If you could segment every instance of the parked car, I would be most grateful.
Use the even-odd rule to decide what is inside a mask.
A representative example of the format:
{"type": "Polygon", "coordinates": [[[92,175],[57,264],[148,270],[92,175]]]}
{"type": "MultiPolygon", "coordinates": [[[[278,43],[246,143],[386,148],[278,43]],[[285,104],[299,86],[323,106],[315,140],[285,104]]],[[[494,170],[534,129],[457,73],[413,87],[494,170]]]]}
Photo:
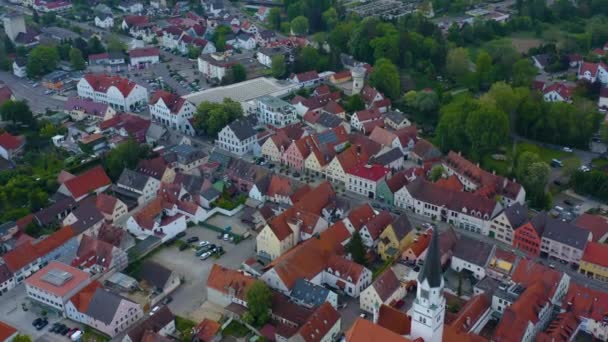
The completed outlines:
{"type": "Polygon", "coordinates": [[[160,308],[160,306],[156,306],[150,310],[149,315],[151,316],[155,314],[160,308]]]}
{"type": "Polygon", "coordinates": [[[64,325],[60,331],[59,330],[59,334],[64,336],[67,335],[67,334],[71,329],[68,327],[64,325]]]}
{"type": "Polygon", "coordinates": [[[230,239],[230,234],[224,234],[223,236],[223,240],[225,241],[229,241],[230,239]]]}
{"type": "Polygon", "coordinates": [[[563,147],[563,149],[562,149],[564,152],[571,153],[573,152],[572,148],[567,147],[563,147]]]}
{"type": "Polygon", "coordinates": [[[79,341],[83,334],[83,331],[78,329],[75,332],[70,335],[70,339],[73,341],[79,341]]]}
{"type": "Polygon", "coordinates": [[[180,244],[179,251],[183,251],[189,248],[190,246],[189,244],[183,243],[181,246],[180,244]]]}
{"type": "Polygon", "coordinates": [[[175,237],[178,238],[182,238],[186,236],[186,232],[182,231],[183,232],[179,232],[178,235],[177,233],[175,237]]]}
{"type": "Polygon", "coordinates": [[[193,237],[190,237],[185,241],[189,243],[197,242],[199,239],[199,237],[195,236],[191,236],[193,237]]]}
{"type": "Polygon", "coordinates": [[[170,303],[173,300],[171,296],[167,296],[162,300],[162,304],[166,305],[170,303]]]}
{"type": "Polygon", "coordinates": [[[199,247],[206,246],[204,245],[209,245],[209,241],[204,240],[199,242],[199,247]]]}
{"type": "Polygon", "coordinates": [[[207,251],[208,252],[204,252],[200,257],[201,260],[205,260],[209,258],[212,254],[211,252],[207,251]]]}

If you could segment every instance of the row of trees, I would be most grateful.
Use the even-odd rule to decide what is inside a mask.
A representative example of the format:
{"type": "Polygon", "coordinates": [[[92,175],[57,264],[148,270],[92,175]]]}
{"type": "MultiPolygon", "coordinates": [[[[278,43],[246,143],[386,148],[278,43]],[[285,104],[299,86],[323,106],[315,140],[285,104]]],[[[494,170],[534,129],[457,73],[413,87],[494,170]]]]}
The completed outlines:
{"type": "Polygon", "coordinates": [[[590,195],[602,201],[608,201],[608,175],[605,171],[593,170],[589,172],[577,171],[571,176],[571,183],[576,192],[583,194],[590,195]]]}

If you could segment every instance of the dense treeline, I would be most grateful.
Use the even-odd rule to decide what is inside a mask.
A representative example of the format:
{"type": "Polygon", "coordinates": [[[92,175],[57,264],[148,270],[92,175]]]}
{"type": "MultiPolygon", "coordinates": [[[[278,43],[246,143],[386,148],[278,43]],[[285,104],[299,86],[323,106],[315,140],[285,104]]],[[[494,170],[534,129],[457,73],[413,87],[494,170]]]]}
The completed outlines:
{"type": "Polygon", "coordinates": [[[603,171],[593,170],[589,172],[576,171],[571,178],[571,182],[576,192],[583,194],[590,195],[602,201],[608,201],[608,174],[603,171]]]}

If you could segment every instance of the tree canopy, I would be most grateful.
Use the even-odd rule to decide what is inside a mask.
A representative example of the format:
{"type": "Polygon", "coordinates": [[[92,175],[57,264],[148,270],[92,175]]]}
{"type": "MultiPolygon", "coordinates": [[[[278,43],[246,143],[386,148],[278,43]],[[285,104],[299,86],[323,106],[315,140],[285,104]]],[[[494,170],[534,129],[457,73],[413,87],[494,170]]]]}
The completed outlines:
{"type": "Polygon", "coordinates": [[[39,45],[34,48],[30,51],[26,66],[26,70],[28,77],[38,78],[54,70],[55,70],[60,59],[59,57],[58,50],[53,46],[39,45]]]}
{"type": "Polygon", "coordinates": [[[270,318],[270,311],[272,303],[272,293],[269,287],[264,282],[257,280],[248,288],[246,295],[248,305],[247,306],[247,311],[244,319],[255,326],[263,326],[270,318]]]}
{"type": "Polygon", "coordinates": [[[194,128],[211,136],[216,136],[219,131],[231,122],[243,116],[242,108],[240,104],[226,97],[222,103],[202,102],[198,107],[194,117],[194,128]]]}

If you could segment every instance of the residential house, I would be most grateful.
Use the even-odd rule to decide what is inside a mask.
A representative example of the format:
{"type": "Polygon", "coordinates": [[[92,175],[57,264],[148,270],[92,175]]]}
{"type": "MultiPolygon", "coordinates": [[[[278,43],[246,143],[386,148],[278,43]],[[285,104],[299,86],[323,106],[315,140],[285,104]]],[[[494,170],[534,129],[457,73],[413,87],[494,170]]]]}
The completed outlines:
{"type": "Polygon", "coordinates": [[[608,296],[605,291],[595,290],[581,284],[572,282],[562,303],[562,312],[572,312],[581,322],[579,329],[599,340],[604,340],[608,339],[608,327],[606,324],[606,316],[605,309],[608,305],[608,296]]]}
{"type": "Polygon", "coordinates": [[[490,223],[488,231],[489,236],[498,240],[508,245],[513,245],[513,234],[516,229],[520,227],[528,221],[528,211],[527,207],[519,203],[515,203],[505,209],[495,217],[494,217],[490,223]]]}
{"type": "Polygon", "coordinates": [[[261,21],[265,21],[269,15],[270,9],[269,7],[261,6],[260,6],[255,14],[256,18],[261,21]]]}
{"type": "Polygon", "coordinates": [[[96,235],[98,230],[101,226],[104,218],[100,211],[96,207],[96,197],[89,197],[78,203],[78,205],[63,221],[63,226],[71,226],[77,236],[81,236],[83,234],[87,234],[96,235]]]}
{"type": "Polygon", "coordinates": [[[427,249],[431,241],[432,233],[428,230],[417,236],[412,243],[407,246],[401,255],[401,260],[405,261],[408,265],[414,265],[424,259],[426,255],[427,249]]]}
{"type": "Polygon", "coordinates": [[[541,254],[546,254],[550,257],[574,265],[578,265],[587,244],[592,238],[592,234],[588,231],[561,220],[550,217],[542,213],[537,215],[546,220],[541,223],[537,220],[534,222],[538,224],[544,224],[544,228],[541,241],[541,254]]]}
{"type": "Polygon", "coordinates": [[[405,115],[405,114],[399,111],[387,111],[384,116],[384,123],[385,127],[389,127],[395,130],[398,130],[406,127],[411,126],[411,123],[405,115]]]}
{"type": "Polygon", "coordinates": [[[252,151],[254,142],[256,144],[256,136],[257,132],[255,131],[250,123],[242,119],[234,121],[225,127],[218,133],[218,137],[215,144],[221,149],[239,155],[243,155],[252,151]]]}
{"type": "Polygon", "coordinates": [[[583,79],[589,82],[593,83],[597,81],[604,85],[608,84],[608,66],[602,62],[596,63],[586,62],[582,62],[579,67],[577,77],[579,80],[583,79]]]}
{"type": "Polygon", "coordinates": [[[347,171],[347,190],[363,195],[372,199],[376,198],[376,192],[378,184],[390,174],[390,169],[380,165],[362,165],[360,164],[347,171]]]}
{"type": "Polygon", "coordinates": [[[129,137],[134,138],[137,142],[142,143],[146,142],[149,143],[154,143],[154,141],[150,139],[149,133],[154,125],[152,125],[150,120],[145,119],[139,115],[131,114],[121,113],[108,120],[101,122],[98,126],[102,133],[107,134],[116,135],[119,139],[121,141],[129,137]]]}
{"type": "Polygon", "coordinates": [[[375,250],[378,243],[379,238],[382,233],[387,226],[392,223],[393,219],[392,215],[388,211],[384,210],[376,215],[371,219],[360,229],[359,233],[362,239],[364,246],[371,249],[375,250]]]}
{"type": "Polygon", "coordinates": [[[424,139],[418,139],[413,148],[409,154],[409,159],[414,161],[420,165],[428,162],[432,162],[439,161],[442,155],[441,151],[435,147],[432,143],[424,139]]]}
{"type": "Polygon", "coordinates": [[[496,216],[502,209],[501,205],[493,199],[467,192],[458,191],[444,187],[435,183],[431,183],[421,178],[417,178],[403,187],[395,193],[395,202],[396,206],[409,209],[419,214],[438,220],[444,221],[452,224],[461,229],[481,233],[485,231],[491,218],[496,216]]]}
{"type": "Polygon", "coordinates": [[[221,325],[217,322],[206,318],[197,325],[197,326],[193,328],[193,342],[217,342],[221,341],[222,336],[221,331],[221,325]]]}
{"type": "Polygon", "coordinates": [[[207,297],[210,302],[225,308],[231,304],[235,303],[246,307],[246,293],[250,286],[257,280],[236,270],[226,268],[217,264],[212,265],[207,282],[207,297]]]}
{"type": "Polygon", "coordinates": [[[128,257],[126,252],[115,246],[105,241],[87,235],[83,235],[75,257],[70,264],[88,273],[93,276],[111,271],[121,271],[128,266],[128,257]]]}
{"type": "Polygon", "coordinates": [[[465,236],[461,236],[454,249],[450,267],[457,272],[463,272],[471,274],[477,279],[480,280],[486,276],[486,268],[495,252],[496,246],[465,236]]]}
{"type": "Polygon", "coordinates": [[[199,167],[205,162],[207,155],[200,149],[198,149],[189,144],[180,144],[178,145],[174,145],[169,147],[164,150],[162,156],[171,168],[172,168],[177,172],[189,172],[199,167]]]}
{"type": "Polygon", "coordinates": [[[33,5],[34,9],[38,11],[43,13],[58,12],[64,12],[72,8],[72,3],[68,1],[60,0],[53,1],[53,0],[48,1],[46,0],[34,0],[33,5]]]}
{"type": "Polygon", "coordinates": [[[597,242],[603,242],[607,241],[608,237],[608,218],[604,216],[599,215],[595,215],[584,213],[574,220],[573,224],[580,228],[590,231],[592,234],[592,241],[597,242]]]}
{"type": "Polygon", "coordinates": [[[164,183],[172,183],[176,176],[176,172],[170,166],[162,156],[151,159],[145,159],[140,161],[137,166],[135,170],[140,173],[147,175],[156,179],[164,183]]]}
{"type": "Polygon", "coordinates": [[[319,75],[316,71],[309,71],[297,74],[293,74],[290,76],[290,80],[294,83],[298,84],[302,87],[312,87],[318,85],[321,81],[321,79],[319,75]]]}
{"type": "Polygon", "coordinates": [[[240,159],[234,159],[229,165],[225,174],[228,180],[230,180],[237,189],[243,192],[250,192],[254,185],[256,184],[264,178],[270,173],[267,169],[261,167],[240,159]]]}
{"type": "Polygon", "coordinates": [[[106,29],[110,29],[114,27],[114,19],[112,15],[112,14],[105,13],[101,13],[101,14],[96,15],[94,19],[94,25],[101,28],[106,29]]]}
{"type": "Polygon", "coordinates": [[[103,216],[106,223],[107,222],[112,223],[118,220],[128,213],[128,208],[126,204],[117,198],[113,196],[101,193],[96,198],[96,206],[99,211],[103,216]]]}
{"type": "Polygon", "coordinates": [[[33,218],[32,222],[42,227],[58,224],[66,217],[76,208],[77,204],[71,197],[64,196],[54,201],[50,206],[44,208],[33,214],[33,218]]]}
{"type": "Polygon", "coordinates": [[[383,114],[379,110],[375,109],[368,109],[364,110],[358,111],[351,116],[350,123],[352,128],[359,131],[363,131],[367,133],[367,134],[371,133],[373,129],[368,131],[364,131],[364,125],[369,124],[377,123],[383,125],[383,114]]]}
{"type": "Polygon", "coordinates": [[[161,308],[152,315],[149,315],[146,319],[133,325],[127,332],[121,342],[145,342],[144,336],[148,332],[152,332],[158,335],[168,337],[176,331],[175,319],[176,317],[171,311],[167,305],[159,307],[161,308]]]}
{"type": "Polygon", "coordinates": [[[380,324],[375,324],[371,321],[363,318],[357,318],[353,324],[345,334],[345,342],[365,342],[369,341],[396,342],[409,342],[410,340],[405,338],[401,335],[381,326],[380,324]]]}
{"type": "Polygon", "coordinates": [[[140,205],[147,203],[154,199],[160,187],[160,181],[152,177],[125,168],[121,174],[114,187],[114,191],[125,197],[133,199],[140,205]]]}
{"type": "Polygon", "coordinates": [[[145,261],[142,266],[141,275],[140,275],[142,282],[143,280],[150,291],[150,306],[154,305],[174,291],[181,284],[181,280],[178,274],[167,268],[153,261],[145,261]]]}
{"type": "Polygon", "coordinates": [[[248,33],[242,32],[238,34],[237,34],[234,40],[232,41],[226,41],[226,44],[227,43],[244,50],[252,50],[256,48],[256,43],[257,43],[254,35],[248,33]]]}
{"type": "Polygon", "coordinates": [[[385,113],[389,111],[391,106],[391,101],[385,95],[374,88],[369,86],[370,85],[365,85],[361,90],[360,94],[365,103],[368,109],[374,109],[382,113],[385,113]]]}
{"type": "Polygon", "coordinates": [[[69,115],[73,120],[78,121],[89,119],[105,121],[111,119],[116,115],[116,111],[110,105],[93,101],[89,99],[74,97],[69,97],[64,106],[64,112],[69,115]]]}
{"type": "Polygon", "coordinates": [[[112,52],[101,53],[97,54],[92,54],[88,56],[88,61],[91,66],[95,65],[112,66],[121,65],[125,64],[125,55],[121,52],[112,51],[112,52]]]}
{"type": "Polygon", "coordinates": [[[101,166],[97,166],[77,176],[72,177],[61,184],[57,192],[73,198],[76,202],[80,201],[92,193],[100,194],[111,186],[111,181],[101,166]]]}
{"type": "Polygon", "coordinates": [[[294,246],[301,240],[306,240],[328,228],[328,224],[327,220],[321,217],[323,208],[329,204],[330,200],[335,194],[331,186],[328,182],[324,182],[315,188],[309,191],[300,198],[294,205],[275,217],[261,230],[256,239],[257,253],[261,256],[268,259],[273,260],[279,257],[294,246]]]}
{"type": "Polygon", "coordinates": [[[79,323],[84,324],[109,336],[114,337],[126,330],[142,318],[144,314],[140,305],[128,299],[103,288],[96,280],[88,286],[82,289],[72,297],[66,305],[66,313],[68,318],[79,323]]]}
{"type": "Polygon", "coordinates": [[[213,79],[221,82],[231,68],[242,61],[243,56],[232,56],[222,53],[209,52],[198,57],[198,70],[208,79],[213,79]]]}
{"type": "Polygon", "coordinates": [[[550,64],[550,56],[546,54],[538,54],[540,55],[535,55],[531,57],[535,67],[537,67],[540,71],[544,71],[545,67],[550,64]]]}
{"type": "Polygon", "coordinates": [[[150,47],[146,48],[139,48],[133,49],[128,52],[129,55],[130,65],[135,67],[139,67],[154,64],[158,64],[160,61],[159,56],[160,58],[160,50],[157,48],[153,48],[150,47]]]}
{"type": "Polygon", "coordinates": [[[336,293],[322,286],[313,283],[304,279],[298,279],[296,282],[289,295],[290,299],[299,305],[309,308],[313,308],[318,307],[327,301],[333,308],[338,308],[338,297],[336,293]]]}
{"type": "Polygon", "coordinates": [[[265,95],[264,96],[254,99],[252,108],[250,110],[251,114],[256,116],[258,120],[258,123],[272,125],[276,127],[284,127],[293,123],[297,120],[296,110],[292,105],[276,97],[265,95]]]}
{"type": "Polygon", "coordinates": [[[387,268],[369,287],[362,291],[359,299],[360,303],[360,309],[370,313],[376,315],[381,305],[393,305],[404,298],[406,294],[405,286],[403,286],[391,268],[387,268]]]}
{"type": "Polygon", "coordinates": [[[392,221],[382,232],[380,235],[377,247],[377,252],[383,260],[389,260],[398,258],[407,246],[413,243],[416,233],[406,215],[401,215],[396,219],[392,221]]]}
{"type": "Polygon", "coordinates": [[[424,176],[425,172],[422,168],[411,168],[409,169],[400,171],[396,173],[391,177],[383,180],[378,184],[376,192],[376,197],[380,202],[388,204],[393,206],[394,204],[395,193],[399,190],[404,186],[418,177],[424,176]]]}
{"type": "Polygon", "coordinates": [[[24,148],[26,141],[24,136],[14,136],[7,132],[3,132],[5,133],[0,134],[0,157],[7,160],[11,161],[23,153],[24,148]]]}
{"type": "Polygon", "coordinates": [[[34,274],[25,281],[26,294],[30,299],[41,303],[52,308],[65,315],[66,313],[66,305],[69,301],[71,297],[77,293],[91,282],[90,275],[85,272],[57,261],[53,261],[34,274]]]}
{"type": "Polygon", "coordinates": [[[2,321],[0,321],[0,341],[7,342],[11,342],[19,335],[19,331],[14,327],[2,321]]]}
{"type": "Polygon", "coordinates": [[[499,281],[504,280],[509,278],[518,260],[518,258],[516,254],[510,251],[503,250],[499,248],[496,248],[494,254],[491,258],[489,263],[486,268],[486,272],[488,276],[499,281]]]}
{"type": "Polygon", "coordinates": [[[136,214],[128,218],[126,225],[128,231],[139,239],[143,239],[149,236],[157,236],[164,242],[171,239],[187,228],[187,218],[183,211],[178,210],[177,204],[167,203],[163,197],[157,197],[149,203],[136,214]]]}
{"type": "Polygon", "coordinates": [[[124,1],[119,4],[117,8],[123,12],[132,14],[141,13],[144,11],[144,6],[141,2],[133,1],[124,1]]]}
{"type": "Polygon", "coordinates": [[[148,94],[145,88],[125,78],[118,76],[112,76],[101,74],[87,74],[78,82],[77,86],[78,96],[91,99],[96,102],[106,103],[119,110],[126,111],[132,111],[146,103],[148,99],[148,94]]]}
{"type": "Polygon", "coordinates": [[[369,163],[380,165],[385,167],[395,172],[404,168],[404,155],[400,148],[396,147],[386,152],[376,156],[371,159],[369,163]]]}
{"type": "Polygon", "coordinates": [[[582,257],[579,263],[579,272],[591,278],[608,283],[608,245],[591,241],[587,243],[582,257]]]}
{"type": "Polygon", "coordinates": [[[5,242],[11,239],[19,232],[19,228],[16,222],[14,221],[9,221],[2,224],[0,224],[0,242],[5,242]]]}
{"type": "Polygon", "coordinates": [[[315,309],[304,324],[301,325],[296,333],[289,339],[296,341],[315,341],[330,342],[336,340],[341,334],[341,317],[338,311],[332,306],[326,302],[315,309]]]}
{"type": "Polygon", "coordinates": [[[289,61],[289,52],[286,47],[282,46],[275,46],[273,47],[263,47],[259,49],[256,56],[259,63],[269,68],[273,67],[272,66],[273,59],[277,56],[283,56],[286,62],[289,61]]]}
{"type": "Polygon", "coordinates": [[[27,76],[27,68],[26,70],[27,63],[27,59],[21,57],[17,57],[13,62],[12,66],[13,74],[19,78],[23,78],[27,76]]]}
{"type": "Polygon", "coordinates": [[[566,83],[558,82],[547,86],[543,90],[543,97],[546,102],[571,102],[573,87],[569,86],[566,83]]]}
{"type": "Polygon", "coordinates": [[[192,126],[192,118],[197,109],[192,102],[186,100],[182,97],[176,94],[170,93],[164,90],[157,90],[151,97],[149,106],[150,110],[150,114],[152,117],[152,121],[159,123],[164,126],[181,132],[188,135],[195,135],[194,129],[192,126]]]}
{"type": "Polygon", "coordinates": [[[525,199],[525,190],[520,184],[489,172],[482,169],[478,166],[464,158],[461,154],[450,151],[447,157],[443,162],[443,166],[448,176],[455,174],[464,186],[466,191],[477,192],[491,198],[499,196],[502,204],[505,206],[509,206],[516,202],[524,205],[525,199]]]}
{"type": "Polygon", "coordinates": [[[289,205],[293,205],[292,197],[296,192],[297,190],[289,179],[278,175],[268,174],[255,183],[249,192],[249,197],[261,201],[261,202],[270,201],[277,203],[289,205]]]}

